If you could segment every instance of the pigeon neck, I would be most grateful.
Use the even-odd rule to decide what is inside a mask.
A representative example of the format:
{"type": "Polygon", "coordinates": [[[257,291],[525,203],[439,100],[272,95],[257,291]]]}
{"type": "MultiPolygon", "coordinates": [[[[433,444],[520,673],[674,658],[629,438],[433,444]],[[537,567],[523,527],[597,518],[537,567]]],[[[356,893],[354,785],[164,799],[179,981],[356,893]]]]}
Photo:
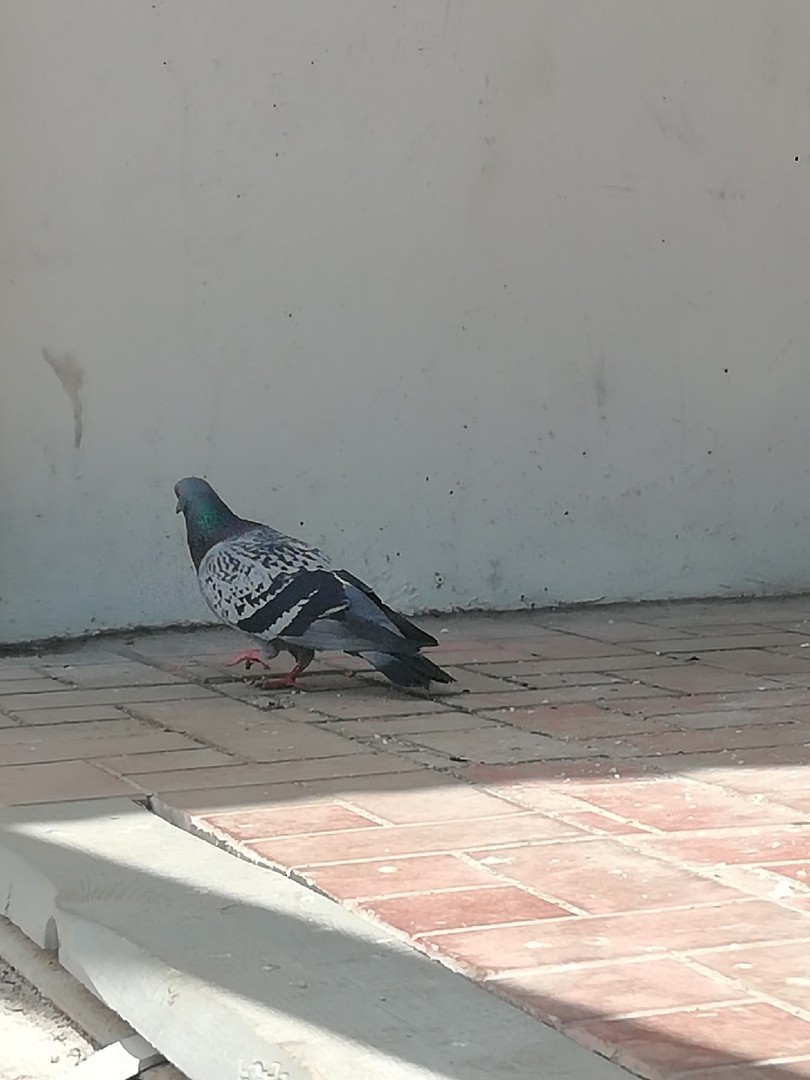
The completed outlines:
{"type": "Polygon", "coordinates": [[[240,532],[244,524],[221,500],[217,499],[189,507],[186,514],[187,536],[189,549],[195,568],[198,568],[206,553],[217,543],[240,532]]]}

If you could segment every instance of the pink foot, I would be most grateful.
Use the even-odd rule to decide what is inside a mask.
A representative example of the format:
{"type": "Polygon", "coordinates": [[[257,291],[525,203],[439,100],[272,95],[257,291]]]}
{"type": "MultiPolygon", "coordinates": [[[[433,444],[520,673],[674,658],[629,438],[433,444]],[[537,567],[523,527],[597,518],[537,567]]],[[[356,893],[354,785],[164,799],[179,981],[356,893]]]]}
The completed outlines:
{"type": "Polygon", "coordinates": [[[260,650],[255,649],[251,650],[246,650],[240,653],[232,660],[225,665],[228,666],[235,666],[241,663],[245,664],[247,670],[249,671],[253,664],[258,664],[263,667],[269,669],[271,665],[265,660],[260,650]]]}
{"type": "Polygon", "coordinates": [[[293,688],[297,686],[296,678],[290,673],[283,677],[270,679],[263,678],[255,684],[261,689],[270,689],[293,688]]]}
{"type": "Polygon", "coordinates": [[[270,689],[293,688],[297,685],[296,681],[298,676],[303,669],[305,665],[297,663],[290,672],[281,678],[271,679],[263,679],[256,684],[262,689],[270,689]]]}

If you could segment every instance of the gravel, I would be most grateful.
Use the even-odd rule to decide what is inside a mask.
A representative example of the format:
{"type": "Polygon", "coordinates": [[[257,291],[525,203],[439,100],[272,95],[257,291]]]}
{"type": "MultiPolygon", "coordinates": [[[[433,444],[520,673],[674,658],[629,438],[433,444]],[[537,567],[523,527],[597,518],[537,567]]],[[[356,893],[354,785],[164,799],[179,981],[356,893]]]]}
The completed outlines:
{"type": "Polygon", "coordinates": [[[45,998],[11,966],[0,958],[0,1080],[59,1080],[75,1066],[95,1049],[81,1031],[49,1001],[45,998]]]}

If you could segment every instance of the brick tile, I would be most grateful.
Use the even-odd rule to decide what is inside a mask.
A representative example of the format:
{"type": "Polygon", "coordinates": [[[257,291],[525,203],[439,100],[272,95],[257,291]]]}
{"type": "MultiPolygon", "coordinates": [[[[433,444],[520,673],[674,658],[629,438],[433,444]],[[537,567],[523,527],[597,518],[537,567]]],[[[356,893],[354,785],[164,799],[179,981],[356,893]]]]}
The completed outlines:
{"type": "MultiPolygon", "coordinates": [[[[531,641],[541,639],[553,633],[542,614],[529,611],[516,611],[508,615],[500,613],[490,615],[478,613],[467,615],[460,613],[452,615],[453,630],[461,633],[465,627],[471,635],[483,634],[487,640],[513,645],[527,639],[531,641]]],[[[420,625],[433,626],[432,633],[441,639],[445,636],[442,632],[446,620],[438,616],[431,625],[429,616],[420,617],[420,625]]]]}
{"type": "Polygon", "coordinates": [[[38,709],[40,708],[25,709],[22,722],[26,725],[64,725],[72,723],[113,720],[124,718],[128,715],[120,709],[112,705],[92,705],[86,706],[38,709]]]}
{"type": "Polygon", "coordinates": [[[684,653],[695,654],[725,650],[774,648],[794,644],[798,645],[803,638],[794,632],[761,630],[746,634],[720,634],[680,637],[648,642],[640,641],[633,643],[636,649],[646,651],[651,649],[663,653],[684,653]]]}
{"type": "Polygon", "coordinates": [[[562,633],[557,635],[547,635],[537,642],[537,657],[544,659],[562,659],[632,655],[636,650],[623,642],[607,642],[571,633],[562,633]]]}
{"type": "Polygon", "coordinates": [[[502,783],[493,781],[482,788],[491,794],[512,802],[524,809],[531,809],[546,813],[565,813],[566,817],[573,813],[590,814],[596,817],[604,816],[601,812],[581,799],[566,795],[574,781],[558,783],[549,782],[544,776],[538,779],[513,777],[505,779],[502,783]]]}
{"type": "Polygon", "coordinates": [[[603,702],[607,708],[614,698],[623,701],[637,696],[647,698],[667,695],[663,689],[627,683],[612,682],[586,686],[560,686],[556,688],[521,690],[512,693],[468,694],[462,699],[465,708],[480,711],[489,716],[496,710],[527,707],[603,702]]]}
{"type": "Polygon", "coordinates": [[[757,796],[759,801],[778,798],[781,804],[801,809],[808,794],[808,769],[806,765],[791,766],[785,765],[770,765],[751,769],[735,767],[718,768],[702,770],[700,775],[703,782],[719,785],[728,790],[742,794],[757,796]]]}
{"type": "Polygon", "coordinates": [[[804,862],[810,859],[810,826],[796,825],[751,826],[731,832],[725,830],[722,835],[673,836],[664,838],[645,838],[639,841],[645,849],[664,858],[697,865],[729,864],[734,865],[765,865],[769,863],[804,862]]]}
{"type": "Polygon", "coordinates": [[[668,696],[668,692],[660,688],[637,683],[613,681],[615,682],[585,687],[562,687],[543,691],[542,705],[560,705],[593,702],[599,703],[602,708],[616,711],[615,702],[626,702],[638,698],[643,706],[651,699],[668,696]]]}
{"type": "Polygon", "coordinates": [[[122,660],[122,655],[112,648],[104,649],[96,642],[89,642],[74,649],[67,649],[50,652],[41,653],[31,660],[38,666],[43,667],[67,664],[73,665],[106,663],[108,662],[117,663],[122,660]]]}
{"type": "Polygon", "coordinates": [[[640,911],[618,915],[551,921],[518,927],[457,932],[429,940],[431,949],[461,963],[478,978],[520,969],[625,958],[724,946],[744,942],[779,940],[789,941],[810,940],[810,916],[788,910],[766,901],[746,901],[686,908],[677,911],[640,911]]]}
{"type": "Polygon", "coordinates": [[[383,689],[376,693],[366,690],[362,693],[354,692],[341,693],[337,692],[307,693],[304,700],[307,708],[326,716],[336,719],[356,719],[364,717],[400,716],[429,713],[445,710],[447,706],[440,702],[433,700],[390,695],[383,689]]]}
{"type": "Polygon", "coordinates": [[[642,659],[636,651],[630,654],[617,656],[594,656],[552,660],[533,659],[510,663],[500,662],[476,665],[476,670],[499,677],[514,676],[519,678],[523,675],[555,676],[598,673],[618,673],[626,669],[655,667],[675,666],[683,661],[674,657],[645,652],[642,659]]]}
{"type": "Polygon", "coordinates": [[[361,910],[410,935],[416,935],[450,929],[486,926],[568,916],[570,912],[514,886],[497,886],[438,893],[421,892],[402,897],[363,901],[361,910]]]}
{"type": "Polygon", "coordinates": [[[650,724],[644,716],[629,717],[621,713],[616,713],[591,703],[557,705],[542,705],[520,709],[502,709],[487,713],[489,718],[529,731],[533,731],[562,739],[577,740],[612,734],[620,735],[632,732],[649,730],[650,724]]]}
{"type": "Polygon", "coordinates": [[[491,721],[470,713],[448,711],[389,718],[367,718],[363,719],[325,722],[327,728],[349,738],[366,738],[370,736],[394,737],[398,735],[416,735],[423,733],[456,731],[495,726],[491,721]]]}
{"type": "Polygon", "coordinates": [[[629,670],[623,673],[624,677],[638,680],[645,685],[666,690],[694,694],[748,691],[760,691],[762,687],[773,689],[780,689],[779,684],[760,676],[749,675],[735,671],[729,671],[696,663],[692,663],[677,667],[629,670]]]}
{"type": "Polygon", "coordinates": [[[796,814],[784,806],[750,802],[717,788],[681,778],[657,778],[653,780],[622,780],[610,785],[571,785],[566,788],[567,794],[600,809],[617,814],[624,818],[668,832],[784,823],[795,821],[796,814]]]}
{"type": "Polygon", "coordinates": [[[301,804],[283,807],[264,807],[227,813],[212,814],[200,820],[219,832],[239,841],[296,836],[302,836],[363,828],[376,825],[373,819],[335,803],[325,803],[316,804],[301,804]]]}
{"type": "Polygon", "coordinates": [[[0,683],[0,700],[5,700],[14,696],[30,695],[35,698],[39,695],[55,691],[62,691],[66,689],[65,684],[59,682],[54,679],[40,676],[36,679],[29,678],[17,680],[7,679],[0,683]]]}
{"type": "Polygon", "coordinates": [[[494,884],[494,879],[485,871],[468,865],[452,855],[428,855],[402,859],[384,859],[379,861],[299,868],[298,873],[303,879],[336,898],[344,900],[399,895],[437,890],[480,886],[494,884]]]}
{"type": "Polygon", "coordinates": [[[806,948],[798,948],[791,943],[765,945],[747,945],[729,950],[701,952],[696,958],[701,966],[737,981],[759,993],[810,1012],[810,981],[806,948]]]}
{"type": "Polygon", "coordinates": [[[768,864],[768,871],[790,879],[810,889],[810,860],[804,863],[768,864]]]}
{"type": "MultiPolygon", "coordinates": [[[[792,722],[784,724],[769,723],[756,725],[750,724],[740,728],[730,726],[661,732],[647,735],[635,734],[626,739],[621,749],[621,754],[649,756],[660,754],[687,754],[734,749],[800,745],[810,743],[810,724],[792,722]]],[[[593,750],[609,752],[609,740],[597,739],[588,744],[593,750]]],[[[613,752],[618,753],[614,745],[613,752]]]]}
{"type": "Polygon", "coordinates": [[[585,810],[581,811],[567,810],[561,815],[561,819],[569,823],[587,830],[595,830],[603,834],[622,835],[643,834],[649,832],[645,828],[636,824],[630,824],[623,820],[618,820],[594,811],[585,810]]]}
{"type": "MultiPolygon", "coordinates": [[[[810,706],[810,690],[803,688],[770,687],[765,691],[696,695],[688,697],[663,698],[640,703],[649,716],[661,715],[665,712],[689,713],[699,711],[733,709],[769,709],[810,706]]],[[[634,710],[636,702],[628,702],[628,710],[634,710]]],[[[610,707],[617,708],[614,702],[610,707]]]]}
{"type": "Polygon", "coordinates": [[[357,754],[364,750],[361,746],[337,734],[308,725],[292,724],[266,713],[257,713],[258,718],[255,724],[247,728],[236,725],[229,727],[215,717],[211,721],[185,725],[186,730],[190,728],[198,735],[220,747],[256,762],[300,761],[357,754]]]}
{"type": "MultiPolygon", "coordinates": [[[[512,678],[519,678],[525,686],[538,689],[547,689],[551,691],[571,691],[569,696],[574,697],[574,689],[589,688],[604,686],[610,686],[614,684],[625,685],[619,677],[606,672],[590,671],[581,671],[576,673],[566,674],[555,674],[533,675],[526,673],[512,678]]],[[[597,691],[589,690],[590,695],[597,691]]]]}
{"type": "Polygon", "coordinates": [[[394,740],[383,739],[379,746],[373,742],[368,742],[369,747],[375,746],[382,751],[392,751],[427,770],[437,771],[446,775],[450,775],[451,770],[456,767],[458,759],[450,755],[414,746],[400,737],[394,740]]]}
{"type": "MultiPolygon", "coordinates": [[[[685,610],[693,607],[693,603],[671,605],[672,609],[670,621],[673,625],[714,625],[736,627],[738,625],[768,623],[775,618],[783,620],[789,618],[800,619],[805,617],[807,610],[807,599],[801,596],[774,599],[716,600],[707,607],[705,602],[701,602],[701,608],[707,608],[695,614],[685,610]]],[[[656,608],[660,605],[650,605],[656,608]]]]}
{"type": "Polygon", "coordinates": [[[7,681],[42,680],[42,672],[31,666],[27,666],[23,663],[12,662],[9,658],[3,658],[0,662],[0,687],[3,687],[7,681]]]}
{"type": "Polygon", "coordinates": [[[180,818],[185,822],[198,816],[216,812],[248,810],[298,801],[311,802],[315,796],[302,785],[294,782],[225,786],[210,786],[157,793],[152,791],[156,804],[163,806],[169,814],[180,818]]]}
{"type": "Polygon", "coordinates": [[[594,1020],[571,1025],[565,1031],[588,1048],[609,1056],[620,1065],[647,1075],[660,1076],[724,1064],[810,1053],[810,1023],[766,1003],[709,1007],[626,1020],[594,1020]]]}
{"type": "Polygon", "coordinates": [[[806,690],[810,689],[810,672],[803,673],[797,672],[790,674],[776,674],[767,677],[776,681],[784,688],[792,688],[802,690],[806,690]]]}
{"type": "Polygon", "coordinates": [[[463,640],[467,638],[479,640],[483,635],[487,641],[510,641],[543,637],[550,633],[542,613],[524,610],[507,613],[467,613],[459,612],[452,615],[419,616],[419,625],[443,642],[447,640],[463,640]]]}
{"type": "Polygon", "coordinates": [[[258,762],[294,761],[359,753],[363,749],[349,740],[311,724],[291,722],[285,719],[285,715],[297,715],[299,710],[260,710],[246,704],[217,697],[205,701],[145,707],[137,706],[137,712],[174,729],[202,738],[223,749],[258,762]]]}
{"type": "MultiPolygon", "coordinates": [[[[192,769],[231,764],[235,763],[233,758],[216,750],[204,747],[186,749],[170,749],[154,752],[131,752],[113,756],[99,758],[97,764],[125,776],[137,776],[144,773],[192,769]]],[[[184,737],[173,733],[167,733],[167,738],[180,739],[184,737]]],[[[105,753],[110,749],[105,747],[105,753]]]]}
{"type": "MultiPolygon", "coordinates": [[[[239,721],[240,726],[249,727],[265,723],[269,715],[275,720],[282,720],[291,724],[304,724],[308,726],[321,727],[326,731],[329,723],[323,716],[307,709],[285,704],[279,707],[265,708],[261,706],[249,706],[254,721],[247,720],[239,721]]],[[[229,709],[231,702],[227,702],[229,709]]]]}
{"type": "Polygon", "coordinates": [[[477,664],[489,662],[515,662],[525,659],[530,659],[536,655],[538,647],[537,643],[530,640],[522,643],[486,642],[467,641],[463,642],[441,642],[439,647],[430,650],[430,658],[441,666],[477,664]]]}
{"type": "Polygon", "coordinates": [[[34,745],[100,738],[152,734],[158,730],[139,720],[119,714],[119,719],[82,722],[78,721],[65,724],[50,724],[36,725],[18,724],[0,733],[0,759],[2,759],[4,748],[19,744],[34,745]]]}
{"type": "Polygon", "coordinates": [[[639,776],[646,771],[650,774],[640,778],[651,778],[653,774],[650,762],[662,762],[662,758],[646,759],[642,762],[629,760],[621,763],[626,773],[620,773],[615,763],[605,758],[571,757],[567,759],[509,765],[487,764],[460,766],[454,770],[454,774],[470,783],[495,789],[533,784],[552,788],[556,785],[568,785],[576,781],[602,781],[615,783],[625,775],[639,776]]]}
{"type": "Polygon", "coordinates": [[[0,709],[7,712],[23,714],[28,709],[36,709],[68,707],[76,708],[85,706],[126,704],[170,700],[187,700],[210,698],[214,696],[211,691],[193,684],[180,683],[163,686],[93,689],[64,689],[36,694],[0,694],[0,709]]]}
{"type": "MultiPolygon", "coordinates": [[[[508,708],[516,708],[539,705],[549,699],[550,694],[568,692],[568,689],[555,691],[535,688],[530,689],[515,688],[504,692],[474,693],[464,694],[459,703],[466,709],[481,711],[508,708]]],[[[596,689],[592,687],[581,688],[581,694],[587,695],[596,689]]],[[[570,692],[576,695],[580,692],[580,688],[573,688],[570,692]]]]}
{"type": "Polygon", "coordinates": [[[797,655],[766,651],[762,649],[740,649],[712,652],[707,651],[699,653],[703,663],[733,671],[743,672],[754,675],[774,675],[799,673],[810,676],[810,649],[797,650],[797,655]]]}
{"type": "MultiPolygon", "coordinates": [[[[585,744],[599,746],[599,739],[623,739],[629,735],[659,730],[668,726],[663,723],[654,723],[642,716],[628,716],[597,706],[542,706],[532,709],[516,710],[514,714],[507,710],[501,710],[497,715],[500,722],[562,740],[567,747],[569,756],[579,756],[585,744]]],[[[491,712],[486,716],[494,720],[497,713],[491,712]]]]}
{"type": "Polygon", "coordinates": [[[740,898],[737,892],[708,879],[632,851],[616,841],[608,839],[594,839],[588,842],[562,842],[546,845],[491,849],[476,853],[472,856],[477,862],[495,857],[497,874],[541,891],[547,896],[564,901],[592,915],[603,915],[662,907],[721,902],[740,898]]]}
{"type": "Polygon", "coordinates": [[[456,683],[450,686],[443,686],[440,691],[444,697],[449,693],[458,694],[468,691],[472,692],[507,691],[520,689],[519,685],[497,677],[483,673],[478,670],[449,665],[444,669],[456,679],[456,683]]]}
{"type": "Polygon", "coordinates": [[[421,734],[411,737],[411,741],[421,746],[451,755],[458,759],[474,762],[504,762],[542,760],[552,757],[568,757],[571,751],[565,743],[545,736],[510,727],[493,725],[492,727],[446,733],[421,734]]]}
{"type": "Polygon", "coordinates": [[[393,824],[415,824],[427,822],[460,821],[516,814],[517,808],[502,800],[476,790],[468,785],[449,781],[437,784],[435,775],[419,784],[402,790],[388,786],[380,790],[352,793],[347,791],[344,798],[355,806],[393,824]]]}
{"type": "Polygon", "coordinates": [[[71,761],[55,763],[9,766],[0,766],[0,805],[22,805],[64,800],[68,801],[102,797],[119,796],[131,797],[136,790],[132,785],[105,772],[84,761],[71,761]]]}
{"type": "Polygon", "coordinates": [[[240,702],[234,702],[213,693],[208,693],[205,699],[189,701],[180,700],[139,703],[133,707],[133,712],[154,722],[190,734],[197,734],[200,726],[204,726],[216,719],[224,730],[231,726],[247,729],[267,722],[267,714],[264,710],[258,709],[240,702]]]}
{"type": "MultiPolygon", "coordinates": [[[[570,617],[553,619],[549,625],[558,627],[571,633],[576,633],[602,641],[619,643],[660,639],[662,635],[660,627],[629,618],[616,618],[606,617],[604,612],[596,616],[571,619],[570,617]]],[[[685,636],[686,632],[680,632],[685,636]]],[[[679,634],[673,633],[673,637],[679,634]]]]}
{"type": "MultiPolygon", "coordinates": [[[[772,707],[740,709],[736,708],[718,709],[709,708],[704,711],[676,712],[661,716],[656,716],[641,718],[635,716],[636,731],[678,731],[729,728],[740,729],[750,726],[791,724],[803,721],[802,710],[797,708],[772,707]],[[640,719],[645,723],[643,727],[638,726],[640,719]]],[[[689,705],[693,699],[680,699],[682,705],[689,705]]],[[[766,699],[771,694],[763,694],[766,699]]]]}
{"type": "Polygon", "coordinates": [[[145,774],[139,777],[140,782],[150,790],[163,793],[188,789],[192,790],[209,784],[213,787],[229,787],[245,785],[265,785],[318,779],[345,778],[367,775],[379,775],[417,770],[417,766],[401,758],[369,752],[340,757],[322,758],[309,761],[298,761],[221,766],[204,770],[199,769],[145,774]]]}
{"type": "Polygon", "coordinates": [[[600,967],[556,969],[520,972],[505,979],[487,983],[487,987],[530,1012],[539,1019],[556,1027],[582,1020],[625,1016],[642,1011],[681,1009],[747,997],[746,993],[735,988],[724,980],[695,970],[677,959],[664,957],[645,960],[624,961],[600,967]]]}
{"type": "Polygon", "coordinates": [[[81,688],[97,688],[147,686],[184,682],[177,676],[151,666],[133,661],[118,660],[120,661],[95,664],[66,664],[45,666],[44,670],[52,677],[68,681],[81,688]]]}
{"type": "Polygon", "coordinates": [[[247,846],[257,854],[278,864],[291,867],[411,855],[471,852],[494,845],[518,844],[528,840],[536,842],[554,840],[583,834],[574,826],[536,814],[519,814],[512,816],[470,821],[356,829],[343,836],[313,836],[282,840],[266,840],[250,841],[247,846]]]}
{"type": "MultiPolygon", "coordinates": [[[[640,713],[629,714],[593,705],[573,705],[569,706],[542,706],[519,710],[501,710],[487,714],[488,718],[560,738],[575,741],[586,741],[595,748],[600,748],[599,739],[620,739],[640,735],[658,738],[659,734],[667,736],[660,744],[650,741],[646,754],[680,751],[684,746],[683,732],[704,732],[705,745],[696,740],[697,747],[723,749],[752,740],[751,745],[769,745],[767,739],[760,741],[769,729],[783,727],[784,741],[793,742],[788,733],[788,725],[799,735],[805,722],[797,709],[778,708],[771,710],[749,709],[733,709],[688,713],[672,713],[661,716],[645,716],[640,713]],[[741,738],[736,737],[724,729],[741,729],[741,738]],[[748,735],[744,729],[755,726],[760,730],[748,735]]],[[[810,725],[807,726],[807,741],[810,741],[810,725]]],[[[681,699],[683,705],[692,699],[681,699]]]]}
{"type": "Polygon", "coordinates": [[[144,773],[139,776],[140,783],[148,790],[164,793],[186,789],[195,789],[202,785],[209,784],[213,787],[266,784],[272,783],[274,779],[278,782],[288,782],[295,777],[289,777],[289,770],[287,766],[239,763],[200,769],[187,769],[144,773]]]}
{"type": "Polygon", "coordinates": [[[725,1066],[703,1070],[691,1071],[684,1076],[684,1080],[810,1080],[810,1057],[801,1059],[793,1058],[788,1064],[764,1065],[738,1065],[730,1067],[725,1066]]]}
{"type": "MultiPolygon", "coordinates": [[[[747,701],[742,705],[734,699],[741,697],[747,698],[751,695],[727,695],[713,694],[689,695],[681,694],[669,695],[665,694],[645,699],[624,698],[612,699],[609,705],[610,711],[631,716],[641,716],[649,719],[676,714],[690,714],[744,707],[757,708],[766,704],[763,693],[758,696],[763,699],[753,703],[747,701]]],[[[769,700],[777,691],[769,691],[767,696],[769,700]]]]}
{"type": "Polygon", "coordinates": [[[689,754],[661,754],[649,757],[624,758],[618,762],[627,772],[630,765],[634,771],[659,773],[669,775],[688,775],[699,773],[701,777],[713,770],[721,770],[746,769],[754,771],[776,765],[787,767],[797,764],[810,765],[810,746],[803,742],[763,747],[737,747],[732,743],[725,751],[695,751],[689,754]]]}
{"type": "Polygon", "coordinates": [[[148,632],[140,635],[133,635],[128,639],[132,642],[131,651],[145,657],[152,657],[185,656],[194,657],[207,654],[235,652],[244,646],[244,636],[235,631],[222,628],[196,629],[192,632],[172,631],[164,631],[158,634],[148,632]]]}
{"type": "MultiPolygon", "coordinates": [[[[274,783],[192,788],[165,793],[162,802],[190,816],[262,806],[289,805],[371,797],[375,799],[381,790],[390,795],[424,791],[435,783],[435,777],[420,769],[397,773],[357,775],[349,777],[332,777],[274,783]]],[[[506,812],[514,812],[516,808],[507,808],[506,812]]]]}
{"type": "Polygon", "coordinates": [[[88,759],[97,759],[118,754],[136,755],[160,751],[174,751],[193,748],[196,744],[178,733],[153,731],[145,734],[121,735],[106,735],[93,739],[72,739],[37,742],[32,744],[18,743],[4,746],[0,752],[0,762],[4,765],[17,765],[88,759]]]}
{"type": "Polygon", "coordinates": [[[773,647],[772,651],[780,655],[796,658],[799,658],[807,663],[806,657],[807,651],[810,647],[810,623],[801,632],[801,637],[793,644],[773,647]]]}

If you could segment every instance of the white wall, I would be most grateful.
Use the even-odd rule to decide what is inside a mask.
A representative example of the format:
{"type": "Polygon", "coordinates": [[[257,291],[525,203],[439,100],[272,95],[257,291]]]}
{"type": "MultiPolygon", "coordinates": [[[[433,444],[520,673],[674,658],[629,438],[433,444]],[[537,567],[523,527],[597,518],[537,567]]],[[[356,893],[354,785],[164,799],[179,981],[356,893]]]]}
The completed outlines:
{"type": "Polygon", "coordinates": [[[449,0],[268,2],[264,0],[5,0],[0,7],[0,359],[0,639],[7,641],[97,628],[204,618],[171,495],[177,477],[203,472],[238,510],[319,543],[408,609],[768,591],[809,587],[807,433],[810,398],[810,79],[807,66],[810,10],[805,0],[449,0]]]}

